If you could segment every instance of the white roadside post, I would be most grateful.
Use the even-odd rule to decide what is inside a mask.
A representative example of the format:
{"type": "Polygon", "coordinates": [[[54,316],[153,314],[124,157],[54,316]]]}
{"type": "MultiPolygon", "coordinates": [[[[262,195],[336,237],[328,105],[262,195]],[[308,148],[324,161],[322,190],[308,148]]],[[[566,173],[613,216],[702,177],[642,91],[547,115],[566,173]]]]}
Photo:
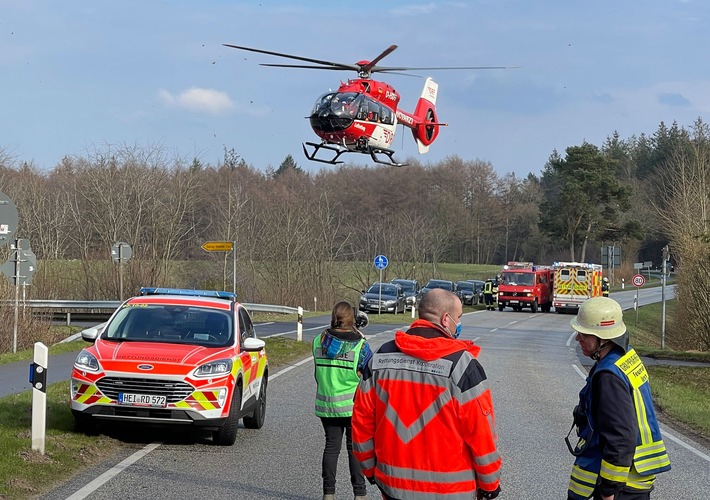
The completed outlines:
{"type": "Polygon", "coordinates": [[[34,361],[30,366],[30,381],[33,393],[32,398],[32,423],[31,434],[32,450],[39,450],[43,456],[45,452],[46,422],[46,388],[48,356],[48,347],[37,341],[34,345],[34,361]]]}
{"type": "Polygon", "coordinates": [[[297,333],[297,339],[298,341],[302,341],[303,321],[303,309],[300,305],[298,308],[298,312],[297,333]]]}

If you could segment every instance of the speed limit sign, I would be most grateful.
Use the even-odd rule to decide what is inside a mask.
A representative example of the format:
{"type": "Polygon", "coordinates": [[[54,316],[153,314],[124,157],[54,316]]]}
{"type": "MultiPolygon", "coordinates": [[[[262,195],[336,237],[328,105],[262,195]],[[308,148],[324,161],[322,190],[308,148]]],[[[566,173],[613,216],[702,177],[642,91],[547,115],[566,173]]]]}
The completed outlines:
{"type": "Polygon", "coordinates": [[[637,287],[641,287],[645,284],[645,280],[644,276],[640,274],[637,274],[633,276],[632,281],[633,285],[637,287]]]}

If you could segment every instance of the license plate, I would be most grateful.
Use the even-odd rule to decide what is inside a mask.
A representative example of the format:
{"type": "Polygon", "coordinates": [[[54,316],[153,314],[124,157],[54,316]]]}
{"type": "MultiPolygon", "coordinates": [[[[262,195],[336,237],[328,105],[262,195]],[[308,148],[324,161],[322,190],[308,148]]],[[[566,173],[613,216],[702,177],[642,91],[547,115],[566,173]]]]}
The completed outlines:
{"type": "Polygon", "coordinates": [[[160,407],[166,407],[166,396],[126,393],[119,393],[119,397],[118,400],[119,404],[143,406],[160,407]]]}
{"type": "Polygon", "coordinates": [[[515,304],[516,304],[520,301],[516,300],[511,300],[508,302],[515,304]]]}

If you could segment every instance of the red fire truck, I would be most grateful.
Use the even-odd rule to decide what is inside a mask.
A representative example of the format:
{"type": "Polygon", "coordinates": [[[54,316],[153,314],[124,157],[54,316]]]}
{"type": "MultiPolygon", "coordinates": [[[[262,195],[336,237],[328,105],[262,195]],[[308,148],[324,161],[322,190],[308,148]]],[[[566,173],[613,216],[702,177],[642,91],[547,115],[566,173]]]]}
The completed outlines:
{"type": "Polygon", "coordinates": [[[544,312],[550,312],[552,304],[553,281],[553,271],[551,266],[537,266],[530,262],[523,262],[511,261],[504,267],[498,289],[498,307],[500,312],[506,307],[511,307],[516,311],[520,311],[524,307],[529,307],[534,314],[539,308],[544,312]]]}

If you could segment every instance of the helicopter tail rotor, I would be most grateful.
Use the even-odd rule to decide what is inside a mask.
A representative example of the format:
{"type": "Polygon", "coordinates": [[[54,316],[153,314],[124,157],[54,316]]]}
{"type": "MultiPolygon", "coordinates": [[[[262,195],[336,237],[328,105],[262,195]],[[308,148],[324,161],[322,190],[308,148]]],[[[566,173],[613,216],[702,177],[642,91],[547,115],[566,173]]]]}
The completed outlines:
{"type": "Polygon", "coordinates": [[[438,90],[438,84],[430,78],[427,78],[420,98],[417,103],[414,114],[417,120],[417,124],[412,129],[413,136],[417,144],[419,153],[422,154],[428,152],[430,146],[434,141],[438,135],[440,126],[445,124],[439,123],[436,113],[435,106],[438,90]]]}

